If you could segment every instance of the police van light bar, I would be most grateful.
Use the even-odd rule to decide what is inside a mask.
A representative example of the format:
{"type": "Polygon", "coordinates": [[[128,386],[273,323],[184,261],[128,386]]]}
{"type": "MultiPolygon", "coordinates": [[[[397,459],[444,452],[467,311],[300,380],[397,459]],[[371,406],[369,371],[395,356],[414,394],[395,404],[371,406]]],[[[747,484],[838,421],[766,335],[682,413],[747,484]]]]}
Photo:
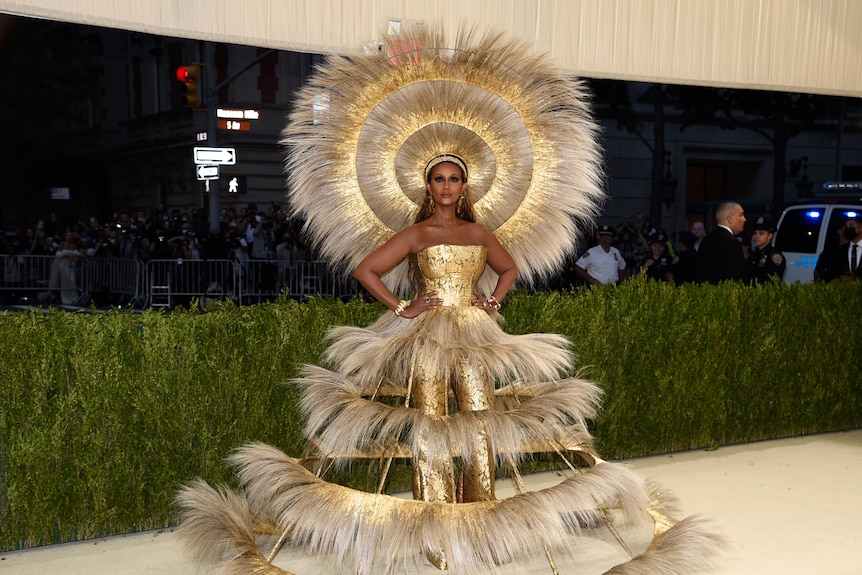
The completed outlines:
{"type": "Polygon", "coordinates": [[[823,189],[832,191],[843,190],[858,190],[862,191],[862,182],[825,182],[823,185],[823,189]]]}

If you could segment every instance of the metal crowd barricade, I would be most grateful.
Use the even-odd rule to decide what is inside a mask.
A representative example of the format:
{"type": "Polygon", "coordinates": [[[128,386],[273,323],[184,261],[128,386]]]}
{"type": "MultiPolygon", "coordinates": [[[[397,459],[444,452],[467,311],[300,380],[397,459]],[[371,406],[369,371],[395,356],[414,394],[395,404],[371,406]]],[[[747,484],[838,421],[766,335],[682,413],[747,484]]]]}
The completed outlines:
{"type": "Polygon", "coordinates": [[[0,286],[4,299],[42,303],[61,303],[71,305],[79,305],[88,295],[87,277],[83,267],[86,259],[83,255],[74,258],[65,256],[2,254],[2,280],[0,286]]]}
{"type": "Polygon", "coordinates": [[[354,280],[339,281],[329,269],[325,261],[307,261],[285,262],[265,260],[250,260],[237,265],[240,269],[240,300],[242,305],[271,301],[283,295],[296,299],[306,299],[312,296],[321,296],[341,298],[350,297],[358,293],[358,285],[354,280]]]}
{"type": "Polygon", "coordinates": [[[277,261],[263,260],[250,260],[239,263],[240,269],[240,305],[254,304],[277,299],[281,291],[280,278],[280,269],[277,261]]]}
{"type": "Polygon", "coordinates": [[[89,258],[82,254],[76,257],[40,255],[2,254],[0,258],[0,295],[5,303],[56,304],[79,306],[89,305],[95,300],[111,297],[121,297],[131,302],[140,292],[141,263],[132,260],[89,258]]]}
{"type": "Polygon", "coordinates": [[[304,299],[310,296],[324,296],[338,298],[349,298],[360,292],[356,280],[341,280],[334,275],[324,261],[298,261],[287,266],[281,271],[282,289],[287,292],[288,296],[293,298],[304,299]]]}
{"type": "Polygon", "coordinates": [[[123,306],[142,307],[146,304],[145,291],[144,263],[139,260],[114,258],[109,260],[105,260],[106,264],[105,282],[103,286],[114,304],[123,306]]]}
{"type": "Polygon", "coordinates": [[[338,280],[323,261],[300,261],[291,263],[263,260],[236,261],[232,260],[151,260],[145,263],[131,259],[44,256],[0,254],[0,298],[4,303],[59,304],[81,306],[106,304],[139,308],[149,307],[170,309],[178,305],[188,305],[196,298],[203,309],[218,299],[230,299],[242,305],[271,301],[283,295],[296,299],[306,299],[312,296],[347,298],[359,293],[358,284],[353,280],[338,280]]]}
{"type": "Polygon", "coordinates": [[[239,276],[235,262],[228,260],[194,260],[173,259],[169,260],[151,260],[146,263],[145,276],[145,298],[147,306],[157,308],[172,308],[178,305],[188,305],[195,297],[200,301],[208,302],[218,299],[237,299],[239,295],[239,276]]]}
{"type": "Polygon", "coordinates": [[[2,278],[0,278],[0,289],[3,293],[4,299],[33,298],[40,293],[47,292],[49,288],[50,267],[54,259],[54,256],[36,256],[13,254],[5,254],[0,256],[2,260],[2,278]]]}

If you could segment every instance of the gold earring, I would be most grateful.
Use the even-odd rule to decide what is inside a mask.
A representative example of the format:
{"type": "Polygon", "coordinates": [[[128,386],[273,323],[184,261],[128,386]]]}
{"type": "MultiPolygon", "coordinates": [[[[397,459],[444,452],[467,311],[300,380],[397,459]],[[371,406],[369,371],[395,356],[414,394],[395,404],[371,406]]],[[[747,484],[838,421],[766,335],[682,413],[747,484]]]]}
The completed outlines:
{"type": "Polygon", "coordinates": [[[456,206],[456,211],[459,212],[463,211],[464,207],[465,199],[464,195],[461,195],[457,201],[456,206]]]}
{"type": "Polygon", "coordinates": [[[428,198],[428,203],[429,207],[432,212],[435,210],[435,203],[432,196],[429,193],[428,198]]]}

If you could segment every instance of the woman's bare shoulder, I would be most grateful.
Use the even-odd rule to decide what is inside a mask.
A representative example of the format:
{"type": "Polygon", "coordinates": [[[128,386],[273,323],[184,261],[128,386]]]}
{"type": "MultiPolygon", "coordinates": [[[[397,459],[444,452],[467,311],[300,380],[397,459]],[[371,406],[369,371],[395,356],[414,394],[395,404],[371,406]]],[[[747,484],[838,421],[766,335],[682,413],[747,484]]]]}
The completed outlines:
{"type": "Polygon", "coordinates": [[[401,230],[392,236],[386,243],[387,245],[396,246],[414,253],[425,243],[428,232],[421,224],[413,224],[401,230]]]}
{"type": "Polygon", "coordinates": [[[492,232],[482,225],[478,223],[473,222],[470,223],[467,231],[471,238],[478,244],[485,245],[494,238],[492,232]]]}

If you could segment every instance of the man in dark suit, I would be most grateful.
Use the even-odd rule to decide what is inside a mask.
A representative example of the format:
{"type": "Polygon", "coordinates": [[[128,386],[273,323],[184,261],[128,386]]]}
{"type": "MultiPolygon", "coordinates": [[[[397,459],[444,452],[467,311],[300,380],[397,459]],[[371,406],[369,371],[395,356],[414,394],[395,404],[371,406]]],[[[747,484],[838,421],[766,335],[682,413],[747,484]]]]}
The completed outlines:
{"type": "Polygon", "coordinates": [[[746,219],[742,206],[735,202],[727,202],[718,206],[716,213],[716,228],[704,237],[697,251],[698,282],[715,284],[727,280],[735,281],[744,279],[745,271],[745,259],[742,243],[736,238],[743,230],[746,219]]]}
{"type": "Polygon", "coordinates": [[[862,222],[858,216],[849,219],[844,223],[843,234],[848,243],[824,249],[818,259],[814,272],[814,280],[831,281],[839,278],[856,279],[862,279],[862,239],[862,222]]]}

